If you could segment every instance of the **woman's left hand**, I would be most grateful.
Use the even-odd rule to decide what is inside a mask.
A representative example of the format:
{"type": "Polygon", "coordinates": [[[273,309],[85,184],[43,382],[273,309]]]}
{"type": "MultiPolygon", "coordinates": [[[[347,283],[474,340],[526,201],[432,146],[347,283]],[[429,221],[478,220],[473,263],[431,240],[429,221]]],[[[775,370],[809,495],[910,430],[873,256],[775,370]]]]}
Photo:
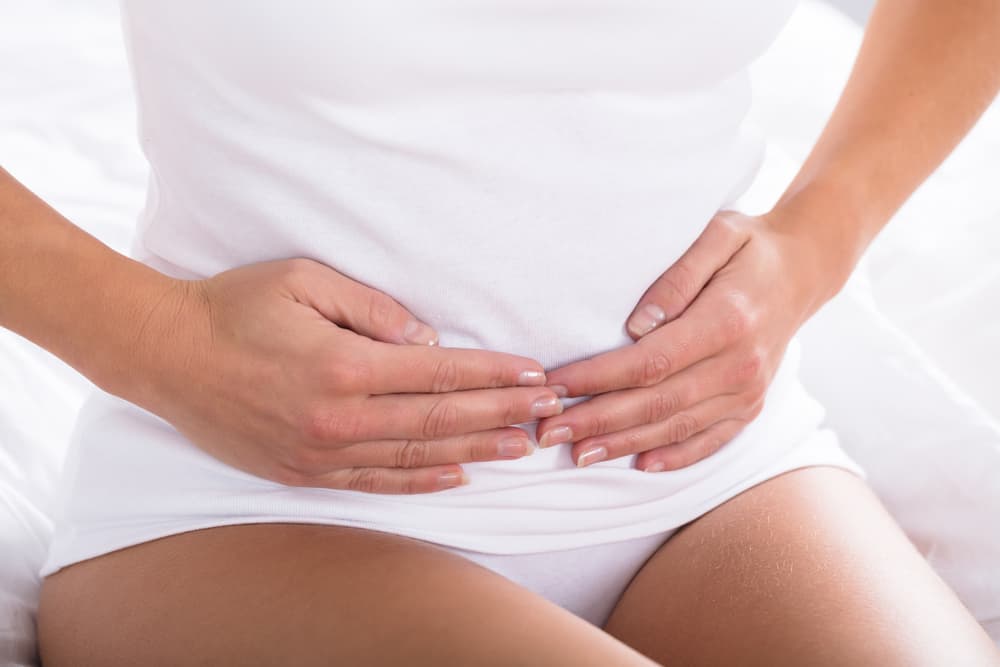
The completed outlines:
{"type": "Polygon", "coordinates": [[[652,471],[679,469],[705,458],[727,443],[761,412],[769,385],[793,335],[823,302],[839,290],[840,271],[830,270],[830,253],[817,246],[815,237],[774,224],[769,214],[755,217],[731,211],[719,211],[691,246],[641,297],[626,326],[636,343],[546,372],[548,385],[564,396],[594,396],[557,416],[540,420],[536,431],[541,447],[572,442],[574,460],[580,466],[637,453],[636,468],[652,471]]]}

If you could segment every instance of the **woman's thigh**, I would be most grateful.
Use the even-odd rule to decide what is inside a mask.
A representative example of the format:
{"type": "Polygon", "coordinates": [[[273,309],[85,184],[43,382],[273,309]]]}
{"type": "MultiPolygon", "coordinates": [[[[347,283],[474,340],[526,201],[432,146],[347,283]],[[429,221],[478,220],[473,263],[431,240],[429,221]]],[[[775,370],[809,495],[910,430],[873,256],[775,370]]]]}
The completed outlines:
{"type": "Polygon", "coordinates": [[[657,661],[671,665],[906,665],[999,665],[1000,656],[989,638],[949,589],[914,548],[864,482],[849,472],[825,466],[795,470],[756,486],[681,529],[639,570],[605,625],[607,631],[657,661]]]}
{"type": "Polygon", "coordinates": [[[44,581],[39,616],[40,646],[45,667],[101,665],[418,665],[612,665],[649,667],[653,663],[609,635],[544,598],[483,567],[429,543],[395,535],[347,527],[286,524],[255,524],[199,530],[145,543],[68,567],[44,581]]]}

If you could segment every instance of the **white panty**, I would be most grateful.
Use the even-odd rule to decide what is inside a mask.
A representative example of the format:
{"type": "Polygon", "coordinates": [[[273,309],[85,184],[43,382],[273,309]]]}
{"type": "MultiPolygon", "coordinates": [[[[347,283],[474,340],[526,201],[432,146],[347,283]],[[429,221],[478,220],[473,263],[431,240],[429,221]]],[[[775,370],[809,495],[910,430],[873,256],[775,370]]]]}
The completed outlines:
{"type": "Polygon", "coordinates": [[[622,594],[634,576],[645,563],[677,529],[672,529],[645,537],[572,549],[522,554],[493,554],[437,545],[475,562],[546,598],[598,627],[603,627],[622,594]]]}

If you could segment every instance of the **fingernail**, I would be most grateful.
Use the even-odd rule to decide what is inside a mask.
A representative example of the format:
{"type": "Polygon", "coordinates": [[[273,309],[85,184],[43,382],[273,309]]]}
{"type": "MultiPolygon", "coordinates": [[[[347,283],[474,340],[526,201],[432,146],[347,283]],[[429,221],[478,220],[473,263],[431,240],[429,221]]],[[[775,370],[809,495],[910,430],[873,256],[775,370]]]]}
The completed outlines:
{"type": "Polygon", "coordinates": [[[535,400],[532,405],[531,410],[532,416],[540,418],[554,416],[561,413],[563,410],[562,404],[558,397],[546,395],[535,400]]]}
{"type": "Polygon", "coordinates": [[[416,320],[411,319],[407,324],[402,335],[406,341],[412,344],[416,344],[433,346],[438,344],[438,336],[434,329],[423,323],[416,320]]]}
{"type": "Polygon", "coordinates": [[[649,303],[638,310],[628,322],[628,328],[635,336],[642,336],[651,331],[666,320],[666,314],[664,310],[655,304],[649,303]]]}
{"type": "Polygon", "coordinates": [[[558,384],[556,385],[550,385],[549,389],[553,391],[557,396],[562,397],[566,397],[569,395],[568,388],[563,385],[558,384]]]}
{"type": "Polygon", "coordinates": [[[658,461],[651,464],[645,468],[645,472],[655,473],[656,472],[661,472],[665,470],[665,465],[661,462],[658,461]]]}
{"type": "Polygon", "coordinates": [[[518,381],[518,385],[544,385],[545,381],[545,375],[544,371],[526,370],[520,373],[518,381]]]}
{"type": "Polygon", "coordinates": [[[589,449],[584,452],[578,457],[577,464],[578,467],[582,467],[604,460],[607,456],[607,449],[602,446],[589,449]]]}
{"type": "Polygon", "coordinates": [[[567,443],[572,441],[572,430],[567,426],[559,426],[543,434],[539,441],[539,446],[545,448],[557,444],[567,443]]]}
{"type": "Polygon", "coordinates": [[[498,455],[505,458],[519,458],[533,452],[533,447],[526,438],[513,436],[501,439],[497,444],[498,455]]]}
{"type": "Polygon", "coordinates": [[[463,470],[461,473],[455,472],[447,472],[442,474],[439,478],[439,486],[442,488],[450,488],[468,484],[469,480],[468,476],[463,470]]]}

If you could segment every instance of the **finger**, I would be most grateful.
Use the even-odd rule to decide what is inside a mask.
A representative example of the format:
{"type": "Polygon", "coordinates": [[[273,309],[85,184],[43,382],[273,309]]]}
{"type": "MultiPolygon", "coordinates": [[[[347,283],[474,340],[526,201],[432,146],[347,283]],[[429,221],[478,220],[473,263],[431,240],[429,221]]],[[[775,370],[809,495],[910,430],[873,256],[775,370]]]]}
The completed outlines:
{"type": "Polygon", "coordinates": [[[296,260],[293,281],[297,287],[296,296],[319,312],[328,320],[372,339],[394,344],[438,345],[438,335],[433,328],[417,319],[405,308],[385,293],[354,280],[321,263],[310,260],[296,260]]]}
{"type": "Polygon", "coordinates": [[[547,372],[547,385],[568,396],[593,395],[627,388],[653,386],[689,366],[722,350],[736,338],[730,318],[722,313],[726,305],[719,295],[723,290],[704,290],[682,317],[666,324],[635,342],[588,359],[572,363],[547,372]]]}
{"type": "Polygon", "coordinates": [[[573,445],[571,454],[578,466],[589,465],[600,461],[613,459],[684,441],[723,419],[737,418],[746,411],[745,399],[740,394],[727,394],[711,398],[679,412],[659,423],[648,424],[601,436],[585,439],[573,445]]]}
{"type": "Polygon", "coordinates": [[[417,468],[429,466],[473,462],[516,459],[534,453],[534,443],[523,429],[510,427],[501,429],[495,429],[435,440],[383,440],[357,443],[335,450],[335,462],[346,467],[380,466],[404,468],[417,468]]]}
{"type": "Polygon", "coordinates": [[[536,431],[539,446],[545,447],[557,444],[579,441],[585,438],[621,431],[631,427],[661,422],[676,413],[711,397],[734,391],[738,387],[734,386],[735,375],[730,371],[724,357],[718,355],[698,362],[670,377],[665,381],[655,386],[621,390],[599,395],[566,409],[561,415],[539,421],[536,431]]]}
{"type": "Polygon", "coordinates": [[[544,370],[537,361],[525,357],[486,350],[395,345],[372,341],[358,353],[356,362],[348,369],[348,373],[362,375],[366,386],[353,386],[370,394],[411,393],[440,393],[471,389],[544,385],[546,378],[544,370]]]}
{"type": "Polygon", "coordinates": [[[317,475],[301,476],[295,480],[294,486],[338,489],[377,494],[408,494],[431,493],[468,484],[470,480],[468,476],[460,466],[452,465],[411,469],[376,467],[363,467],[340,469],[317,475]]]}
{"type": "Polygon", "coordinates": [[[745,222],[747,217],[734,211],[719,211],[689,248],[646,290],[628,319],[626,327],[632,338],[638,339],[670,320],[676,318],[688,307],[711,278],[750,238],[745,222]]]}
{"type": "Polygon", "coordinates": [[[336,445],[377,440],[433,440],[528,422],[561,413],[563,408],[560,400],[552,391],[542,387],[517,387],[498,389],[480,389],[438,394],[399,394],[371,396],[361,399],[347,410],[343,406],[312,412],[306,426],[306,436],[314,443],[336,445]]]}
{"type": "Polygon", "coordinates": [[[636,458],[636,468],[649,472],[658,472],[681,469],[709,457],[735,438],[747,425],[746,421],[731,419],[718,422],[703,431],[681,442],[668,445],[642,453],[636,458]]]}

